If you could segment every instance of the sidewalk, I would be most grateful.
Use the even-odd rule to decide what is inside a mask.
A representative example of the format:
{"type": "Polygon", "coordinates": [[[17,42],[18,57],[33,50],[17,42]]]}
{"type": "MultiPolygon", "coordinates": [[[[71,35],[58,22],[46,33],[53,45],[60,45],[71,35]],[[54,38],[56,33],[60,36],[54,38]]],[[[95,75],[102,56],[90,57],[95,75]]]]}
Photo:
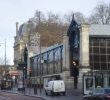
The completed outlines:
{"type": "Polygon", "coordinates": [[[47,100],[45,97],[40,94],[40,93],[36,95],[36,93],[35,95],[33,90],[32,92],[33,88],[32,90],[31,88],[31,92],[30,89],[26,89],[24,93],[24,91],[18,91],[18,88],[13,88],[10,90],[1,90],[1,92],[5,92],[18,94],[29,96],[33,96],[39,98],[44,98],[42,99],[47,100]]]}

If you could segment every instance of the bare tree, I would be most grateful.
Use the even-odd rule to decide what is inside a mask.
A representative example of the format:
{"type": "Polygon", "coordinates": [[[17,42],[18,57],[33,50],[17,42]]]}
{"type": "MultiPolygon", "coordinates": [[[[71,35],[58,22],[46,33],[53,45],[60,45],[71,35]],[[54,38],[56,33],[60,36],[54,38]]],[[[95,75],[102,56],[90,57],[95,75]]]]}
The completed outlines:
{"type": "Polygon", "coordinates": [[[75,14],[74,15],[77,22],[77,23],[82,24],[80,23],[86,22],[87,19],[86,18],[81,12],[75,12],[75,14]]]}
{"type": "Polygon", "coordinates": [[[95,8],[94,8],[92,13],[90,17],[89,18],[90,23],[93,24],[110,24],[110,4],[108,5],[103,2],[99,2],[95,8]]]}
{"type": "MultiPolygon", "coordinates": [[[[34,17],[30,19],[28,27],[31,28],[31,31],[32,32],[34,33],[34,31],[37,32],[39,32],[41,36],[41,41],[42,41],[41,45],[44,46],[48,46],[52,45],[56,43],[62,43],[63,37],[63,35],[62,34],[67,32],[68,25],[70,24],[72,18],[73,12],[72,12],[61,17],[59,14],[55,14],[51,12],[48,12],[46,16],[45,16],[43,12],[39,11],[36,11],[34,17]],[[36,25],[36,26],[35,30],[30,27],[32,27],[33,23],[37,24],[36,25]]],[[[85,18],[83,14],[79,12],[76,12],[75,15],[75,19],[78,20],[76,21],[80,23],[85,21],[85,18]]]]}
{"type": "Polygon", "coordinates": [[[43,12],[37,10],[35,13],[34,18],[37,24],[38,27],[40,23],[45,22],[46,18],[45,20],[45,14],[44,16],[43,12]]]}
{"type": "Polygon", "coordinates": [[[58,23],[59,21],[59,15],[57,14],[51,13],[53,12],[48,12],[47,15],[47,21],[50,23],[58,23]]]}
{"type": "MultiPolygon", "coordinates": [[[[5,57],[0,57],[0,65],[5,65],[5,57]]],[[[8,58],[6,58],[6,65],[9,65],[10,63],[10,62],[8,58]]]]}
{"type": "Polygon", "coordinates": [[[70,12],[69,14],[65,14],[64,17],[67,23],[70,24],[70,23],[72,19],[73,13],[74,15],[75,19],[79,24],[85,22],[86,20],[85,16],[83,14],[79,12],[70,12]]]}

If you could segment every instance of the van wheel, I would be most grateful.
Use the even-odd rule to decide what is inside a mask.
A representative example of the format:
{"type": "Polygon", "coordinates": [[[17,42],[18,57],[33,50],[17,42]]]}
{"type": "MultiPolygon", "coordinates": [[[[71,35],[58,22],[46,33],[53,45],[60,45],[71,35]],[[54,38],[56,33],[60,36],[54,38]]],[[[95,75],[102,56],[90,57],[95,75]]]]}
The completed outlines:
{"type": "Polygon", "coordinates": [[[64,97],[66,94],[66,92],[63,92],[64,97]]]}
{"type": "Polygon", "coordinates": [[[45,94],[48,95],[48,94],[45,89],[45,94]]]}

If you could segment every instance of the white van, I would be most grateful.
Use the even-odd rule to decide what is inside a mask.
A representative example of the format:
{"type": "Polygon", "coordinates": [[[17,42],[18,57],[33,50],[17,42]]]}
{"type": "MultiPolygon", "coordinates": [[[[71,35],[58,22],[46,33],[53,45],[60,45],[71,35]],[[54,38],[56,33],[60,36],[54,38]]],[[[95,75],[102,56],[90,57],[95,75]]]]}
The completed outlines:
{"type": "Polygon", "coordinates": [[[46,95],[50,94],[53,95],[56,93],[62,93],[64,96],[66,94],[64,81],[62,80],[52,80],[54,81],[49,81],[47,85],[45,86],[44,87],[46,95]]]}

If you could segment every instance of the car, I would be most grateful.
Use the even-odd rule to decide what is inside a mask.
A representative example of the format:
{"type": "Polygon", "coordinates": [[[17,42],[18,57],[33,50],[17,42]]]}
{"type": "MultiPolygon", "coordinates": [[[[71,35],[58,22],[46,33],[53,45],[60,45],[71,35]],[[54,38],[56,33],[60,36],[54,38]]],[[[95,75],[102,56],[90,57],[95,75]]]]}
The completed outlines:
{"type": "Polygon", "coordinates": [[[61,93],[64,95],[66,94],[64,81],[62,80],[52,80],[54,81],[49,81],[47,85],[45,87],[44,85],[45,93],[46,95],[50,94],[50,95],[54,96],[53,95],[61,93]]]}
{"type": "Polygon", "coordinates": [[[87,95],[83,96],[83,100],[110,100],[110,88],[97,88],[95,89],[87,95]]]}

